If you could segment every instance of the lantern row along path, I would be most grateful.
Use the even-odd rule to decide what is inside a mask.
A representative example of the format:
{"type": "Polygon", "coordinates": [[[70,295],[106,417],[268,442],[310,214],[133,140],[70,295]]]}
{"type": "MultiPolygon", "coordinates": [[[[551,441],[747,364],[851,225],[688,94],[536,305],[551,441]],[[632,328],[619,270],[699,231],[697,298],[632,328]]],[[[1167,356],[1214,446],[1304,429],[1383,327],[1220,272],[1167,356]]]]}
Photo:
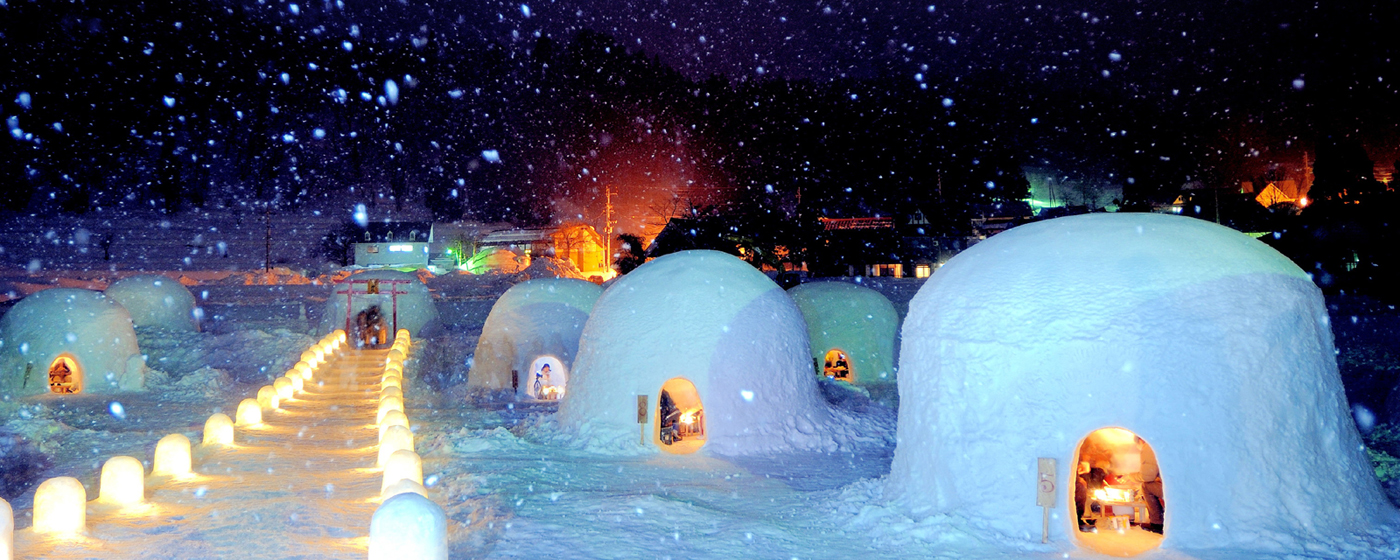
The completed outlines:
{"type": "MultiPolygon", "coordinates": [[[[364,558],[368,547],[370,519],[381,501],[382,469],[377,467],[379,430],[376,424],[381,380],[388,350],[344,350],[316,369],[313,378],[292,399],[281,401],[277,410],[263,410],[262,424],[237,427],[233,446],[200,446],[195,438],[194,474],[178,478],[148,477],[145,503],[119,508],[106,508],[90,502],[86,535],[45,536],[26,530],[15,532],[17,558],[140,558],[157,549],[172,558],[364,558]]],[[[88,499],[97,497],[98,488],[88,488],[88,499]]]]}

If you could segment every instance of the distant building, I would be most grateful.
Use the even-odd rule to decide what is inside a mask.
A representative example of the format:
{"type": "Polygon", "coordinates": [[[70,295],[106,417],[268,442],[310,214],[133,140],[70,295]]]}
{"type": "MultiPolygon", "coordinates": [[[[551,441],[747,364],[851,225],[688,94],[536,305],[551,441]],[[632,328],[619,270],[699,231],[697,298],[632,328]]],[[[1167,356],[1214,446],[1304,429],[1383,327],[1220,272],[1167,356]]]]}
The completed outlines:
{"type": "Polygon", "coordinates": [[[430,259],[430,244],[433,240],[433,225],[428,222],[385,222],[368,224],[361,239],[354,244],[354,265],[368,267],[427,267],[430,259]]]}
{"type": "Polygon", "coordinates": [[[535,257],[548,256],[571,261],[585,277],[594,276],[610,277],[611,270],[602,236],[590,225],[574,222],[555,227],[499,230],[485,234],[479,241],[479,251],[497,252],[504,250],[520,256],[528,266],[528,260],[535,257]]]}

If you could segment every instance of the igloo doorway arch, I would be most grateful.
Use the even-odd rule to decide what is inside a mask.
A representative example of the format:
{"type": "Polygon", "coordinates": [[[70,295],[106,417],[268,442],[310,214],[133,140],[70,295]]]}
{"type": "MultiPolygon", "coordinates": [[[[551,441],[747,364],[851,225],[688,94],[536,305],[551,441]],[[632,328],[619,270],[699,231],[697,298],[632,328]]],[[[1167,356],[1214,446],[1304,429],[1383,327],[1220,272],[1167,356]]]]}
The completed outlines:
{"type": "Polygon", "coordinates": [[[48,369],[48,380],[50,392],[58,394],[73,394],[80,393],[82,388],[82,372],[75,359],[71,354],[64,353],[56,357],[48,369]]]}
{"type": "Polygon", "coordinates": [[[1118,557],[1136,556],[1159,547],[1166,533],[1163,524],[1165,509],[1163,494],[1165,481],[1158,468],[1155,452],[1149,443],[1130,430],[1119,427],[1104,427],[1091,432],[1079,441],[1072,453],[1071,483],[1063,487],[1074,490],[1069,493],[1069,511],[1075,514],[1067,517],[1076,543],[1095,552],[1118,557]]]}
{"type": "Polygon", "coordinates": [[[705,420],[703,404],[698,391],[693,383],[685,378],[678,377],[667,380],[657,392],[653,443],[663,450],[675,454],[688,454],[696,452],[705,445],[706,439],[705,420]]]}
{"type": "Polygon", "coordinates": [[[849,357],[844,351],[839,348],[831,348],[826,353],[824,359],[823,371],[826,376],[835,380],[851,383],[855,383],[856,378],[855,373],[852,369],[849,357]]]}
{"type": "Polygon", "coordinates": [[[357,346],[364,348],[383,348],[392,343],[393,333],[398,331],[389,327],[383,312],[378,305],[372,305],[356,314],[354,321],[350,323],[350,330],[357,346]]]}
{"type": "Polygon", "coordinates": [[[530,367],[528,381],[525,388],[526,395],[531,398],[546,400],[557,400],[563,396],[566,390],[568,375],[567,369],[559,358],[551,355],[546,355],[535,358],[530,367]]]}

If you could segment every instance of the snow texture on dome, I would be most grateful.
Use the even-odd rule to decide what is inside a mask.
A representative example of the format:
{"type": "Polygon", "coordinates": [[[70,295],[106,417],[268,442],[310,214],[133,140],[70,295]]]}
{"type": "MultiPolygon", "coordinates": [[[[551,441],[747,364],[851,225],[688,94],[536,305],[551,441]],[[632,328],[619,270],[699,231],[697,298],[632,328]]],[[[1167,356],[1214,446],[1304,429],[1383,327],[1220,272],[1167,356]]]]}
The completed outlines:
{"type": "Polygon", "coordinates": [[[693,383],[704,408],[707,437],[703,452],[731,455],[820,447],[829,442],[830,410],[818,393],[810,359],[806,329],[799,310],[786,293],[758,270],[731,255],[698,249],[659,257],[621,277],[601,295],[584,327],[568,390],[558,412],[559,423],[595,447],[638,446],[637,395],[649,396],[648,431],[654,431],[660,388],[671,378],[683,378],[693,383]]]}
{"type": "Polygon", "coordinates": [[[136,327],[153,327],[175,331],[198,332],[200,325],[195,315],[196,301],[187,288],[174,279],[158,275],[140,275],[122,279],[114,283],[105,290],[107,296],[127,309],[136,327]]]}
{"type": "Polygon", "coordinates": [[[1322,295],[1301,269],[1265,244],[1228,228],[1191,218],[1151,214],[1097,214],[1056,219],[1017,227],[972,247],[947,263],[918,291],[905,321],[900,359],[898,441],[886,494],[916,518],[943,513],[1012,541],[1038,542],[1043,511],[1037,505],[1037,457],[1058,459],[1058,495],[1050,541],[1068,549],[1075,529],[1073,456],[1082,439],[1096,429],[1115,426],[1135,432],[1156,451],[1166,506],[1164,549],[1277,546],[1372,529],[1396,516],[1382,495],[1348,412],[1322,295]]]}
{"type": "Polygon", "coordinates": [[[127,310],[100,292],[82,289],[55,288],[38,292],[23,299],[0,319],[0,395],[18,397],[49,393],[49,369],[58,357],[65,356],[75,362],[81,393],[106,394],[143,389],[146,367],[139,350],[130,315],[127,310]]]}
{"type": "Polygon", "coordinates": [[[895,342],[899,321],[897,311],[887,298],[875,290],[843,282],[814,282],[794,287],[787,292],[800,309],[807,325],[812,357],[819,373],[823,368],[828,351],[838,350],[846,354],[851,373],[851,382],[858,385],[895,383],[896,379],[894,367],[895,342]]]}
{"type": "MultiPolygon", "coordinates": [[[[413,335],[430,334],[441,328],[439,314],[428,289],[415,274],[394,270],[366,270],[351,275],[347,280],[400,280],[408,283],[394,284],[398,291],[408,293],[397,295],[397,325],[388,325],[391,333],[398,329],[407,329],[413,335]]],[[[354,285],[353,306],[349,314],[352,323],[358,313],[377,305],[388,322],[393,322],[395,296],[391,296],[391,283],[380,283],[380,294],[365,294],[366,283],[347,284],[333,284],[319,324],[319,332],[323,334],[346,327],[347,307],[346,287],[354,285]]]]}
{"type": "Polygon", "coordinates": [[[571,279],[537,279],[520,283],[507,290],[494,304],[485,322],[476,348],[468,382],[468,386],[493,390],[508,389],[512,386],[511,370],[519,372],[519,396],[528,396],[531,380],[535,372],[534,362],[543,357],[555,357],[559,362],[552,369],[561,367],[566,371],[554,371],[555,376],[567,376],[578,350],[580,336],[589,314],[602,292],[601,288],[593,283],[571,279]]]}

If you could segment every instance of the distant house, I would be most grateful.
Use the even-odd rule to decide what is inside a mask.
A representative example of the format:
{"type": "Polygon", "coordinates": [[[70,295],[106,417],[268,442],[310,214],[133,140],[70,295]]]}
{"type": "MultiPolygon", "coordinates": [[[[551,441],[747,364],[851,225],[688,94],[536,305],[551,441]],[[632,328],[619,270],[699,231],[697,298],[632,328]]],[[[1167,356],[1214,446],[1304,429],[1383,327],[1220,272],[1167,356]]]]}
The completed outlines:
{"type": "Polygon", "coordinates": [[[369,267],[427,267],[430,259],[430,244],[433,240],[433,228],[431,222],[384,222],[368,224],[361,238],[354,245],[355,265],[369,267]]]}
{"type": "Polygon", "coordinates": [[[479,251],[497,252],[508,251],[522,258],[527,265],[530,258],[548,256],[567,260],[573,263],[584,276],[610,276],[610,265],[608,261],[603,238],[591,225],[575,222],[554,227],[499,230],[485,234],[479,242],[479,251]]]}

